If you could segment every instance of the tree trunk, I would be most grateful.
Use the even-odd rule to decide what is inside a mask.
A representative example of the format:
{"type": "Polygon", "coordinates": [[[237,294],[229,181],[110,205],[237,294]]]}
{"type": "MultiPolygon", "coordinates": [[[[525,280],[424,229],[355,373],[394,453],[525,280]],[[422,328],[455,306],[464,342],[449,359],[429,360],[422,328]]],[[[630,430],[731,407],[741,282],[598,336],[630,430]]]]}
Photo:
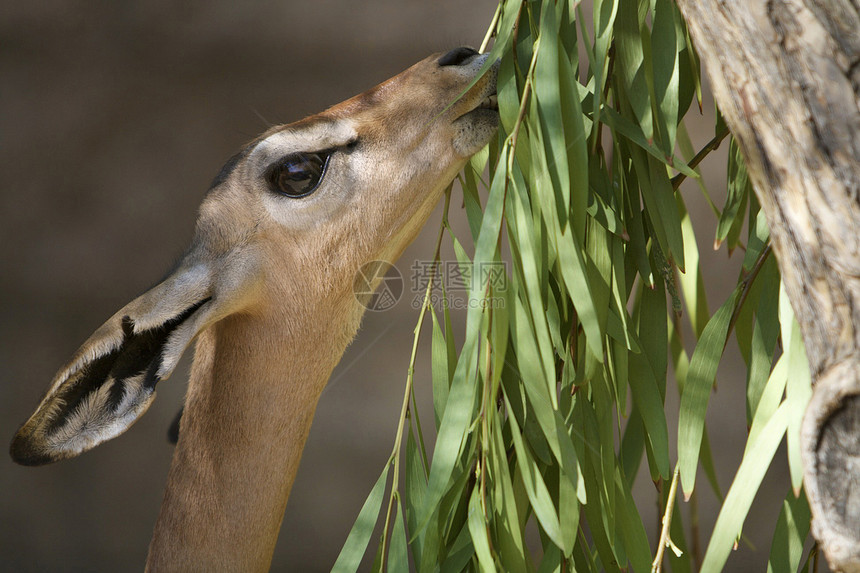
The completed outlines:
{"type": "Polygon", "coordinates": [[[860,21],[858,0],[677,0],[713,86],[715,98],[741,148],[771,231],[771,239],[790,301],[803,333],[815,390],[804,418],[802,433],[805,487],[813,516],[813,530],[833,570],[860,571],[860,198],[860,21]]]}

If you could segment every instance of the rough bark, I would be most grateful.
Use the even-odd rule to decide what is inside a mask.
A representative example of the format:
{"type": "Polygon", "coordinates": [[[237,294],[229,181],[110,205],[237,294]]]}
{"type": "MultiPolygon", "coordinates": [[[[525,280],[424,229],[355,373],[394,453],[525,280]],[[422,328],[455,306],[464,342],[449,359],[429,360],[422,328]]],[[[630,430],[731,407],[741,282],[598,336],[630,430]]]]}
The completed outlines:
{"type": "Polygon", "coordinates": [[[743,152],[760,202],[771,228],[771,238],[789,297],[801,328],[815,386],[802,429],[805,471],[804,482],[813,515],[813,531],[834,570],[860,572],[860,198],[860,21],[858,0],[677,0],[712,83],[715,98],[743,152]]]}

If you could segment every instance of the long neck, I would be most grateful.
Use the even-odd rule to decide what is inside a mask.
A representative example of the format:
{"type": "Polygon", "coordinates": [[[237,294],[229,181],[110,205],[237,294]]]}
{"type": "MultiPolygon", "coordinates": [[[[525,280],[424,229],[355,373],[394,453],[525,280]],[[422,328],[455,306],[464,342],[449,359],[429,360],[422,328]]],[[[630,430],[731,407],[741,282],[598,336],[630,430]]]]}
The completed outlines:
{"type": "Polygon", "coordinates": [[[181,421],[180,436],[172,462],[164,498],[151,543],[147,565],[147,571],[265,571],[269,567],[283,515],[320,394],[347,341],[307,339],[325,336],[320,332],[309,338],[306,331],[272,337],[272,330],[284,326],[258,317],[238,316],[223,320],[199,335],[184,413],[181,421]]]}

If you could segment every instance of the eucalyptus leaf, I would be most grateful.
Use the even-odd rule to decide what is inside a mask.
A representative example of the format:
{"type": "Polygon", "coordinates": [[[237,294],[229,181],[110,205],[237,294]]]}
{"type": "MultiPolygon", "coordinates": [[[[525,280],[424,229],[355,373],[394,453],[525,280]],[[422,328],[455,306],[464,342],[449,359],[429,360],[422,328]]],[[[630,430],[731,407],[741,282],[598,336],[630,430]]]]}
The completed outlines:
{"type": "Polygon", "coordinates": [[[740,531],[759,486],[784,435],[789,423],[790,409],[782,405],[773,415],[762,430],[758,438],[750,446],[744,456],[735,478],[719,513],[701,568],[702,572],[718,572],[722,570],[740,531]]]}
{"type": "Polygon", "coordinates": [[[678,432],[678,455],[682,487],[687,495],[693,492],[704,426],[705,413],[719,362],[725,346],[728,327],[739,291],[736,289],[709,321],[705,327],[690,361],[690,365],[681,399],[678,432]]]}
{"type": "Polygon", "coordinates": [[[390,465],[386,464],[384,469],[363,505],[355,522],[331,571],[338,573],[354,572],[358,570],[379,515],[390,465]]]}

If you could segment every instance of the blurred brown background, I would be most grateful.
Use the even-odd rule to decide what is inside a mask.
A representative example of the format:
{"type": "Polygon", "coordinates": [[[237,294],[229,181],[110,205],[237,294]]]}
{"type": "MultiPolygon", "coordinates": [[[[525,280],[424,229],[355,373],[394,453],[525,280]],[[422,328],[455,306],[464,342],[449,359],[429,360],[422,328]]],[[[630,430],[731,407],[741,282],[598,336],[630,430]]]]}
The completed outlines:
{"type": "MultiPolygon", "coordinates": [[[[105,318],[155,282],[182,251],[190,237],[196,209],[212,177],[228,157],[269,125],[297,120],[375,85],[429,54],[464,44],[479,45],[496,5],[496,0],[427,2],[386,0],[206,2],[101,2],[7,3],[0,13],[0,305],[0,437],[5,442],[32,411],[57,369],[105,318]]],[[[0,455],[0,571],[141,571],[173,450],[164,436],[184,394],[188,357],[172,379],[159,385],[159,397],[147,415],[126,434],[76,459],[41,468],[22,468],[0,455]]],[[[400,261],[408,292],[394,310],[369,314],[322,399],[287,510],[273,566],[273,571],[328,571],[392,447],[415,320],[408,280],[411,261],[430,259],[438,219],[435,215],[424,234],[400,261]]],[[[734,350],[721,368],[719,390],[710,403],[710,426],[724,490],[731,481],[745,442],[743,375],[734,350]]],[[[780,454],[745,529],[759,551],[745,548],[728,562],[731,570],[763,571],[785,483],[784,454],[780,454]]],[[[712,311],[726,296],[741,260],[710,252],[715,221],[693,185],[683,188],[691,210],[704,222],[700,237],[712,311]]],[[[657,523],[650,480],[640,475],[637,492],[653,545],[657,523]]],[[[703,537],[713,525],[716,503],[702,479],[699,505],[703,537]]],[[[705,166],[721,205],[725,150],[705,166]]],[[[415,379],[420,396],[430,399],[426,344],[415,379]]],[[[713,113],[696,120],[695,142],[700,146],[712,135],[713,113]]],[[[469,237],[460,212],[454,208],[461,239],[469,237]]]]}

